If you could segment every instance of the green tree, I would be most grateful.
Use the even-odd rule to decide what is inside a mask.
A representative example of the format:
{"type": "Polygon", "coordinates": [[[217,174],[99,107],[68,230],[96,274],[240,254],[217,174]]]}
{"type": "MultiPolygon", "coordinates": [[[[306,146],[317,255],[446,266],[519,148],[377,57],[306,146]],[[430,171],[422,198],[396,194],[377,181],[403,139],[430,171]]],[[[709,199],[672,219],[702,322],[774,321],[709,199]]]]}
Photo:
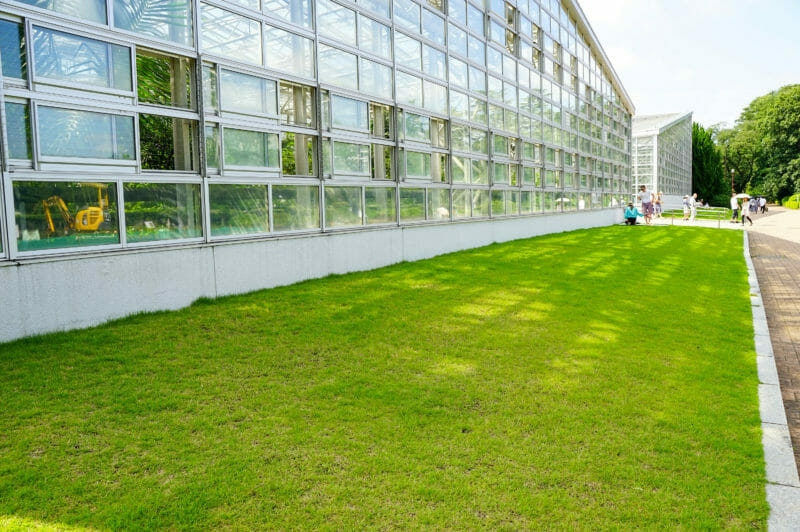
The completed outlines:
{"type": "Polygon", "coordinates": [[[712,137],[712,131],[705,129],[695,122],[693,126],[692,143],[693,154],[692,167],[692,190],[698,193],[699,197],[704,199],[715,205],[725,206],[729,197],[727,185],[719,152],[712,137]]]}

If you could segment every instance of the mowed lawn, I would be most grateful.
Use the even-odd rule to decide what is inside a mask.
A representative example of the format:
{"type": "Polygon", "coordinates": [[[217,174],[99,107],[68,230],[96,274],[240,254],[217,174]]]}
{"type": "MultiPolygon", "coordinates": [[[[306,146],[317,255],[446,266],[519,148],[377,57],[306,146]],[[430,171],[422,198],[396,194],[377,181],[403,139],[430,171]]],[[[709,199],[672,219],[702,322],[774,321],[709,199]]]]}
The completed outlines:
{"type": "MultiPolygon", "coordinates": [[[[362,273],[334,277],[213,301],[201,301],[186,310],[136,316],[87,330],[43,336],[0,346],[0,528],[79,527],[102,529],[454,529],[765,528],[767,513],[752,324],[741,232],[694,228],[617,226],[517,241],[362,273]]],[[[88,287],[78,306],[104,296],[103,287],[88,287]]]]}

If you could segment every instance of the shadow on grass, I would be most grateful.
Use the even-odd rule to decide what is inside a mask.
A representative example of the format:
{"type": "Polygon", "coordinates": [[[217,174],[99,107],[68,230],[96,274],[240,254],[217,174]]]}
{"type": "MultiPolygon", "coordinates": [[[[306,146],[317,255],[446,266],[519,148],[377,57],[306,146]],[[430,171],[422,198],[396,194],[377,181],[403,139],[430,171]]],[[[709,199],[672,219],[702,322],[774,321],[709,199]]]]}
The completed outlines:
{"type": "Polygon", "coordinates": [[[104,528],[296,528],[431,527],[443,528],[571,526],[601,529],[621,525],[704,527],[762,525],[766,516],[754,356],[745,345],[752,332],[740,235],[690,228],[675,230],[612,227],[499,244],[428,260],[198,303],[184,310],[136,316],[91,329],[23,340],[0,346],[0,488],[0,514],[104,528]]]}

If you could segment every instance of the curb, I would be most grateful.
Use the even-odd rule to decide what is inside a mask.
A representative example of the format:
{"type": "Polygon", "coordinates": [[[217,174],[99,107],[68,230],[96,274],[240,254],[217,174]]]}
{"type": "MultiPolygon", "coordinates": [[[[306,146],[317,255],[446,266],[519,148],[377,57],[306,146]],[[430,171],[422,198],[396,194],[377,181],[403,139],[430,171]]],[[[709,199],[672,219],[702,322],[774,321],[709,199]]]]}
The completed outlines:
{"type": "Polygon", "coordinates": [[[743,237],[744,255],[747,267],[754,332],[754,337],[759,383],[758,387],[759,407],[762,424],[762,440],[766,469],[766,498],[770,508],[768,523],[768,531],[795,531],[800,529],[800,478],[795,460],[774,357],[766,316],[756,273],[750,254],[748,233],[744,230],[743,237]]]}

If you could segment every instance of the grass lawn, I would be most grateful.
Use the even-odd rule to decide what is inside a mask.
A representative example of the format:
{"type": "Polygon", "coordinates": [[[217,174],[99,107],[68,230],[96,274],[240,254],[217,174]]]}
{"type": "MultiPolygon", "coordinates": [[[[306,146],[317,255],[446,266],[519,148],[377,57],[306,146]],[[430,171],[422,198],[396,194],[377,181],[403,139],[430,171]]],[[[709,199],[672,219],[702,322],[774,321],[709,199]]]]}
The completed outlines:
{"type": "Polygon", "coordinates": [[[453,529],[764,528],[767,515],[753,333],[741,233],[698,228],[617,226],[507,243],[396,266],[195,304],[186,310],[136,316],[87,330],[43,336],[0,346],[0,528],[67,527],[146,529],[453,529]]]}

